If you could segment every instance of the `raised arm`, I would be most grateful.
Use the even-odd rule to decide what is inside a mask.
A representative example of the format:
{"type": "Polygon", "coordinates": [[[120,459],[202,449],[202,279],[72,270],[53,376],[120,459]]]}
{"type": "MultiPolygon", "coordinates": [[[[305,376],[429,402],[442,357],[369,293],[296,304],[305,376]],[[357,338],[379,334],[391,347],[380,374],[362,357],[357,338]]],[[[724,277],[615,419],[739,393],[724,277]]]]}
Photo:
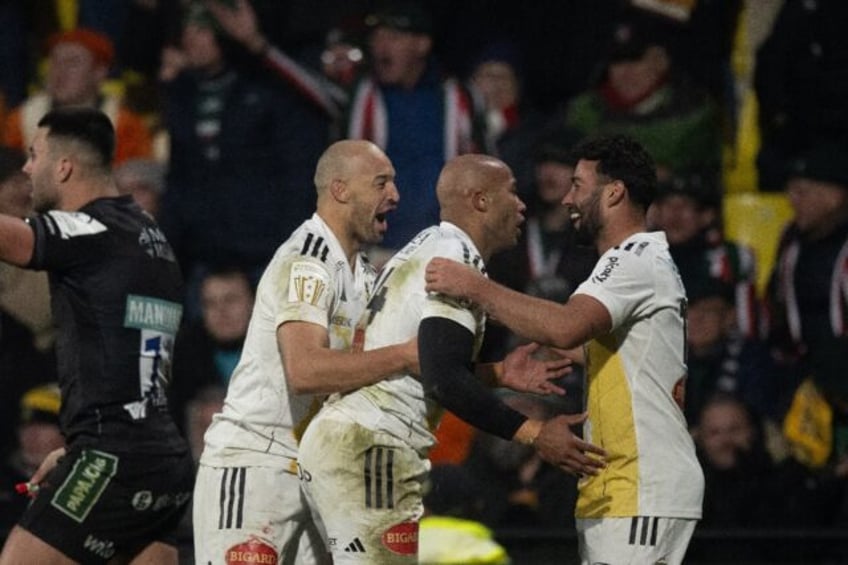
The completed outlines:
{"type": "Polygon", "coordinates": [[[425,275],[427,291],[442,293],[454,297],[467,299],[478,304],[490,315],[497,319],[515,333],[529,340],[565,349],[575,348],[598,336],[609,332],[612,326],[612,320],[606,308],[594,298],[579,294],[574,295],[564,304],[529,296],[509,289],[481,275],[476,271],[454,261],[442,258],[435,258],[428,264],[425,275]]]}
{"type": "Polygon", "coordinates": [[[344,90],[319,73],[306,68],[287,55],[280,49],[270,43],[260,30],[255,13],[248,0],[235,0],[232,6],[226,5],[220,0],[204,0],[205,7],[211,12],[225,32],[256,56],[262,57],[264,62],[273,72],[328,115],[334,119],[339,117],[348,101],[348,95],[344,90]]]}
{"type": "Polygon", "coordinates": [[[324,394],[347,391],[376,382],[398,373],[418,373],[417,343],[415,339],[399,344],[367,351],[335,350],[330,348],[327,330],[320,325],[307,322],[286,322],[277,328],[277,339],[288,384],[296,394],[324,394]]]}

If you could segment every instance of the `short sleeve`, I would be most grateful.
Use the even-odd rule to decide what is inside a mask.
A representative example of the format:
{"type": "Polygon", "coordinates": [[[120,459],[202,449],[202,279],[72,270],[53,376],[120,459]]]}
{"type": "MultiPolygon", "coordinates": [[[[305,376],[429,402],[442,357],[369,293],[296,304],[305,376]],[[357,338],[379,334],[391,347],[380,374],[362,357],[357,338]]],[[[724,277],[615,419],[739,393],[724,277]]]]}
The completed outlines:
{"type": "Polygon", "coordinates": [[[335,281],[326,264],[318,260],[311,260],[301,256],[282,263],[277,277],[279,308],[276,314],[276,325],[291,321],[302,321],[317,324],[325,328],[329,328],[329,315],[335,298],[335,281]]]}

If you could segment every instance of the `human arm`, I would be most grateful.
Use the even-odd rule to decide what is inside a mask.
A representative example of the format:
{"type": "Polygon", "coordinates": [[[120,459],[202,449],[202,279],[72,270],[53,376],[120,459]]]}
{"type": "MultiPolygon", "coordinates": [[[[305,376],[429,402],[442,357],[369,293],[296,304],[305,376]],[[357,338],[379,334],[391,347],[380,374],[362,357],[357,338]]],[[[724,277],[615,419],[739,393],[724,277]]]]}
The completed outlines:
{"type": "Polygon", "coordinates": [[[51,471],[55,468],[58,463],[58,460],[65,455],[66,451],[65,446],[54,450],[47,454],[47,455],[29,480],[30,485],[39,485],[51,471]]]}
{"type": "Polygon", "coordinates": [[[511,329],[515,333],[529,340],[565,349],[575,348],[595,337],[609,332],[612,326],[612,319],[609,312],[597,299],[581,294],[575,294],[564,304],[529,296],[509,289],[481,275],[476,271],[457,262],[442,258],[435,258],[430,261],[425,272],[426,290],[466,299],[478,304],[489,314],[511,329]]]}
{"type": "Polygon", "coordinates": [[[517,391],[541,394],[565,394],[565,390],[551,381],[570,372],[571,359],[563,357],[557,357],[545,360],[535,358],[533,354],[541,347],[536,343],[529,343],[516,348],[507,355],[502,361],[493,363],[479,363],[475,365],[475,374],[483,382],[492,387],[506,387],[517,391]]]}
{"type": "Polygon", "coordinates": [[[474,337],[471,332],[460,324],[446,318],[428,317],[421,321],[418,334],[422,382],[426,391],[444,407],[477,428],[502,438],[534,446],[543,458],[570,473],[585,474],[595,474],[603,464],[597,457],[589,457],[589,453],[603,455],[604,451],[575,436],[566,425],[562,425],[563,416],[546,421],[528,418],[510,407],[500,399],[472,373],[471,365],[474,337]]]}
{"type": "Polygon", "coordinates": [[[220,0],[204,0],[205,7],[211,12],[225,32],[254,55],[262,58],[264,63],[279,77],[332,118],[341,117],[342,108],[348,101],[347,92],[316,72],[311,71],[287,55],[264,36],[258,24],[256,15],[248,0],[237,0],[231,5],[226,5],[220,0]]]}
{"type": "Polygon", "coordinates": [[[33,255],[35,239],[34,232],[25,220],[4,214],[0,214],[0,260],[19,266],[26,266],[30,261],[33,255]]]}
{"type": "Polygon", "coordinates": [[[418,373],[417,341],[413,339],[402,343],[366,351],[339,350],[331,349],[326,328],[310,322],[290,321],[279,326],[277,330],[277,340],[287,381],[293,392],[297,394],[326,394],[346,391],[377,382],[395,373],[418,373]]]}

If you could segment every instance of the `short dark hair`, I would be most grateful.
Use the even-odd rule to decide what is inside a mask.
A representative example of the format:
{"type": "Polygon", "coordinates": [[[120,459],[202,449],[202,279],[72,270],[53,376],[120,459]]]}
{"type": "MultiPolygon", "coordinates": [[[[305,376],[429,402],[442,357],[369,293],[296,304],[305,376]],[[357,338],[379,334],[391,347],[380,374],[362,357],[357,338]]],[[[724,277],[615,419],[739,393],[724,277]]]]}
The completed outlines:
{"type": "Polygon", "coordinates": [[[624,135],[614,135],[588,139],[575,148],[574,153],[577,160],[586,160],[597,161],[597,172],[612,179],[622,181],[626,186],[632,201],[647,209],[654,200],[657,193],[657,183],[656,166],[652,157],[642,145],[632,138],[624,135]]]}
{"type": "Polygon", "coordinates": [[[49,129],[48,137],[62,137],[81,142],[91,149],[98,158],[100,167],[107,168],[111,165],[114,156],[115,146],[115,133],[113,125],[107,116],[101,111],[93,108],[83,107],[64,107],[51,110],[39,120],[38,127],[44,127],[49,129]]]}

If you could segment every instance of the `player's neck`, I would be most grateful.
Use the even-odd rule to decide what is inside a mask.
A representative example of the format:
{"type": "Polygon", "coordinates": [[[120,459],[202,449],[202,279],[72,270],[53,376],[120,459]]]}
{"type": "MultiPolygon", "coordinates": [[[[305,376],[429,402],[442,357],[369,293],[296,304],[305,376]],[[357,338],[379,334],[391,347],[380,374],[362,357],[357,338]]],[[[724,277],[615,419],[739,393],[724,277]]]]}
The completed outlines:
{"type": "Polygon", "coordinates": [[[608,223],[599,235],[596,241],[596,248],[599,255],[602,255],[611,248],[616,247],[633,235],[647,231],[646,225],[644,221],[633,221],[623,222],[614,222],[608,223]]]}
{"type": "Polygon", "coordinates": [[[80,209],[89,203],[97,199],[107,197],[116,197],[120,194],[115,184],[112,179],[107,177],[95,180],[89,179],[75,181],[74,184],[63,189],[63,196],[57,208],[64,211],[75,211],[80,209]]]}

